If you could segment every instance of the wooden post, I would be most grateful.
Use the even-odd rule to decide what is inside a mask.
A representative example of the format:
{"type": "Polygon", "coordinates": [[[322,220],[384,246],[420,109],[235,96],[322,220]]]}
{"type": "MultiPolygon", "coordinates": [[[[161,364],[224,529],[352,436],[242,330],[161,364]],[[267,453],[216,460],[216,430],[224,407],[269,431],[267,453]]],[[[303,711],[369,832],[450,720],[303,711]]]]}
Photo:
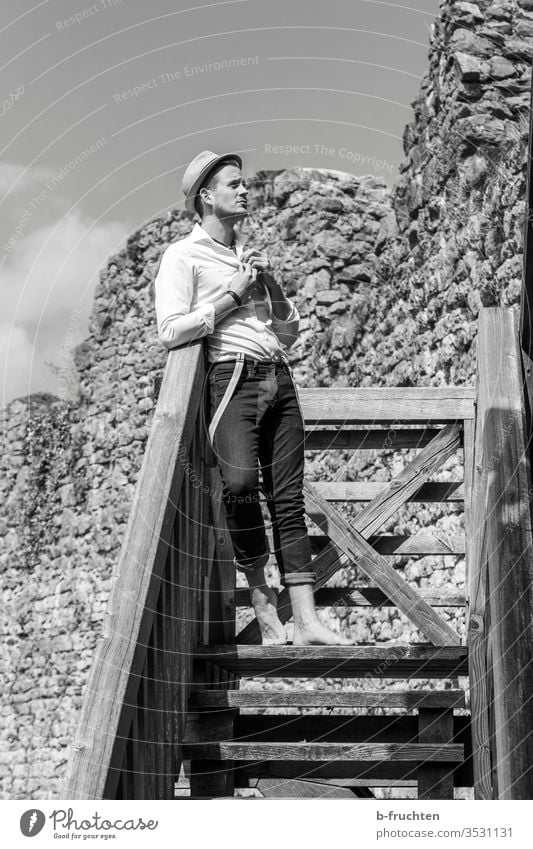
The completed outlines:
{"type": "Polygon", "coordinates": [[[498,799],[533,799],[533,636],[532,621],[533,547],[530,506],[531,480],[526,433],[526,420],[521,377],[521,359],[514,310],[493,308],[481,311],[479,325],[479,362],[478,427],[480,431],[480,491],[476,495],[484,504],[483,527],[478,570],[482,580],[485,567],[488,577],[488,598],[484,601],[490,612],[490,631],[488,635],[492,656],[494,728],[493,757],[498,799]]]}
{"type": "MultiPolygon", "coordinates": [[[[418,799],[454,799],[454,766],[446,763],[437,763],[429,761],[420,764],[417,770],[418,788],[418,799]]],[[[453,717],[453,709],[431,708],[419,708],[418,715],[419,719],[418,744],[433,744],[437,743],[448,744],[454,742],[453,717]]]]}
{"type": "Polygon", "coordinates": [[[483,370],[478,346],[477,382],[478,407],[475,419],[469,425],[465,421],[464,440],[465,493],[466,584],[467,604],[467,633],[469,677],[474,795],[476,800],[491,799],[493,794],[489,714],[490,697],[487,655],[486,613],[487,585],[488,579],[486,562],[481,559],[482,539],[484,531],[485,494],[482,475],[482,452],[480,436],[479,403],[483,406],[485,388],[480,379],[480,374],[483,370]]]}

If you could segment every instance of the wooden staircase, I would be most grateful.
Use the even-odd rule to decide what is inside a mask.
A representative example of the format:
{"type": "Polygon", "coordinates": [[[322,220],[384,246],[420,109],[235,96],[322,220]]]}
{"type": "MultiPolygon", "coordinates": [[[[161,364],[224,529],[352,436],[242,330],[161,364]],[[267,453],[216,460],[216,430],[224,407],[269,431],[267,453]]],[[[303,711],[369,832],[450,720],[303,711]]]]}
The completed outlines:
{"type": "MultiPolygon", "coordinates": [[[[453,798],[454,778],[471,785],[471,770],[458,771],[470,749],[468,716],[454,717],[454,708],[465,708],[465,693],[460,690],[399,690],[313,691],[289,690],[256,692],[193,689],[189,702],[189,726],[182,754],[191,760],[190,773],[191,798],[231,795],[234,786],[254,786],[266,797],[303,797],[311,782],[328,778],[328,785],[321,787],[323,796],[332,798],[363,787],[369,791],[374,783],[407,786],[417,785],[419,798],[453,798]],[[286,713],[293,708],[307,712],[302,716],[286,713]],[[280,711],[267,715],[256,711],[268,709],[280,711]],[[328,714],[306,713],[318,708],[328,714]],[[388,715],[373,715],[376,709],[388,715]]],[[[444,677],[466,672],[466,649],[413,651],[411,646],[400,656],[398,652],[370,647],[267,648],[238,646],[231,650],[206,648],[198,655],[205,661],[219,664],[237,674],[276,677],[333,677],[360,678],[379,664],[394,665],[394,672],[387,671],[387,676],[402,678],[413,674],[444,677]]]]}
{"type": "MultiPolygon", "coordinates": [[[[452,679],[468,675],[467,651],[453,628],[418,590],[408,585],[386,558],[404,549],[411,556],[440,552],[455,555],[465,552],[464,539],[440,540],[429,537],[396,537],[377,533],[404,504],[415,499],[455,497],[463,482],[443,485],[432,479],[442,464],[462,447],[464,423],[473,420],[473,391],[449,389],[323,389],[302,391],[306,429],[306,448],[355,450],[421,448],[390,483],[304,483],[307,513],[322,533],[312,535],[315,556],[313,564],[319,590],[343,566],[355,564],[371,584],[354,593],[351,587],[337,589],[335,603],[357,605],[366,590],[377,593],[377,605],[396,605],[432,644],[340,647],[261,647],[255,621],[236,636],[237,645],[199,647],[195,654],[198,678],[209,678],[199,670],[205,664],[224,669],[238,681],[253,677],[285,679],[452,679]],[[353,521],[346,520],[331,502],[365,503],[353,521]]],[[[470,746],[466,722],[454,729],[453,708],[465,707],[464,691],[357,691],[344,694],[321,692],[277,693],[271,705],[268,693],[200,691],[192,691],[187,735],[183,747],[183,757],[190,760],[191,798],[231,795],[236,782],[255,780],[257,789],[268,797],[281,792],[302,796],[311,778],[344,779],[355,778],[357,787],[368,787],[378,775],[381,781],[416,781],[420,798],[453,798],[454,774],[470,746]],[[375,712],[375,708],[404,711],[390,716],[339,716],[241,715],[241,709],[272,707],[324,708],[375,712]]],[[[287,591],[281,592],[279,602],[280,617],[284,622],[292,616],[287,591]]],[[[449,606],[454,601],[464,606],[464,597],[452,599],[434,592],[432,601],[449,606]]],[[[333,601],[327,590],[316,598],[319,605],[333,601]]],[[[321,789],[325,796],[334,796],[338,788],[332,785],[321,789]]],[[[471,785],[471,771],[463,770],[462,780],[471,785]]],[[[250,604],[243,594],[238,601],[250,604]]]]}
{"type": "MultiPolygon", "coordinates": [[[[531,632],[533,556],[530,510],[530,475],[519,349],[512,310],[485,310],[479,323],[477,387],[331,388],[299,390],[306,427],[306,450],[408,451],[401,471],[389,481],[304,481],[306,512],[314,526],[311,532],[319,607],[396,607],[417,631],[414,643],[388,641],[343,647],[261,646],[255,620],[236,634],[236,607],[249,605],[246,591],[236,590],[232,548],[224,517],[220,476],[206,449],[202,410],[203,354],[201,343],[170,352],[114,584],[103,634],[96,651],[78,731],[72,746],[64,798],[176,798],[176,782],[181,773],[180,795],[195,798],[229,797],[246,792],[269,798],[313,797],[372,798],[376,788],[416,792],[417,798],[451,799],[456,787],[474,787],[475,798],[530,798],[533,787],[533,637],[531,632]],[[386,534],[387,524],[404,505],[439,501],[464,507],[464,536],[386,534]],[[392,557],[419,557],[426,555],[466,556],[465,590],[413,586],[406,581],[392,557]],[[464,480],[438,480],[442,465],[456,453],[462,460],[464,480]],[[356,582],[341,588],[327,585],[340,569],[356,566],[356,582]],[[347,518],[337,504],[363,504],[354,518],[347,518]]],[[[279,617],[286,622],[292,614],[286,592],[279,593],[279,617]]]]}

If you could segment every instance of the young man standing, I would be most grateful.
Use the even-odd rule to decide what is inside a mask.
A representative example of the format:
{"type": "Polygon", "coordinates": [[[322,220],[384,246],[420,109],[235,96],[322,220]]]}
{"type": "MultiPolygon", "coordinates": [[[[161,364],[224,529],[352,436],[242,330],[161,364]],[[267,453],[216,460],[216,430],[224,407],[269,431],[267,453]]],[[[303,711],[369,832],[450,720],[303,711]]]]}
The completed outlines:
{"type": "Polygon", "coordinates": [[[221,473],[228,526],[233,544],[236,567],[245,573],[264,646],[286,643],[285,630],[277,615],[277,593],[266,583],[265,570],[270,554],[260,505],[258,463],[262,470],[264,491],[272,521],[275,553],[283,584],[288,588],[294,619],[294,645],[345,645],[351,642],[329,630],[318,621],[314,604],[313,587],[317,575],[312,571],[312,554],[304,517],[303,481],[304,465],[304,425],[290,367],[282,346],[290,346],[298,336],[299,313],[273,276],[268,258],[253,247],[244,251],[236,230],[247,214],[247,187],[241,171],[242,159],[236,154],[219,155],[205,150],[189,164],[182,181],[186,209],[200,217],[189,236],[170,245],[164,253],[155,282],[155,301],[159,338],[168,349],[207,336],[212,418],[209,431],[221,473]]]}

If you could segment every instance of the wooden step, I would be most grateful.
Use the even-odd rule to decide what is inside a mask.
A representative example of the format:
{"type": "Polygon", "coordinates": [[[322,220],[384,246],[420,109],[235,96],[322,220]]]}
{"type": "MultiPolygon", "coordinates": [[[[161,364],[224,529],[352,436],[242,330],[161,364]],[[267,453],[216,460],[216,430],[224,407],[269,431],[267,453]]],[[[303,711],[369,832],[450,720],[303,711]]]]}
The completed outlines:
{"type": "Polygon", "coordinates": [[[339,798],[352,800],[356,798],[375,798],[374,794],[366,788],[351,788],[307,780],[284,780],[267,778],[258,780],[256,788],[264,798],[275,799],[318,798],[339,798]]]}
{"type": "Polygon", "coordinates": [[[421,743],[456,743],[465,746],[465,758],[471,754],[471,734],[470,717],[466,715],[453,715],[453,709],[438,708],[422,709],[419,715],[412,713],[390,714],[377,716],[369,715],[278,713],[240,713],[222,708],[207,710],[203,709],[188,714],[184,743],[220,742],[295,743],[391,743],[398,744],[421,743]],[[435,736],[419,738],[420,733],[425,734],[428,729],[435,736]]]}
{"type": "MultiPolygon", "coordinates": [[[[262,777],[325,779],[344,780],[352,782],[357,781],[364,786],[382,786],[399,782],[410,782],[417,777],[417,767],[411,762],[392,761],[382,762],[357,761],[323,762],[300,762],[280,759],[276,761],[243,761],[235,771],[235,782],[237,786],[247,786],[249,782],[262,777]]],[[[463,763],[453,764],[453,780],[456,787],[471,787],[473,782],[471,764],[465,771],[463,763]]]]}
{"type": "Polygon", "coordinates": [[[300,647],[290,645],[276,646],[239,645],[217,646],[199,646],[195,655],[197,660],[212,662],[242,677],[264,676],[290,678],[307,677],[349,678],[367,677],[399,679],[410,678],[451,678],[468,675],[468,650],[466,646],[434,646],[427,644],[408,645],[397,644],[384,646],[371,645],[300,647]]]}
{"type": "MultiPolygon", "coordinates": [[[[353,778],[343,779],[321,778],[314,780],[314,783],[321,783],[326,786],[341,787],[356,789],[371,787],[411,787],[416,788],[418,783],[415,779],[407,780],[397,780],[353,778]]],[[[239,775],[235,775],[235,786],[256,787],[261,779],[253,778],[245,778],[241,781],[239,775]]],[[[274,779],[278,781],[282,782],[287,779],[274,779]]],[[[269,766],[273,765],[270,762],[269,766]]]]}
{"type": "Polygon", "coordinates": [[[189,709],[255,708],[259,707],[278,708],[282,707],[303,708],[323,707],[328,708],[340,707],[414,710],[420,708],[465,708],[465,694],[463,690],[415,690],[393,691],[375,690],[338,692],[340,691],[270,691],[215,690],[193,691],[189,699],[189,709]]]}
{"type": "Polygon", "coordinates": [[[258,761],[313,761],[317,762],[350,761],[384,762],[395,761],[425,762],[430,761],[460,763],[464,758],[464,748],[462,744],[373,743],[293,743],[224,741],[206,742],[199,743],[183,743],[183,756],[192,760],[258,761]]]}

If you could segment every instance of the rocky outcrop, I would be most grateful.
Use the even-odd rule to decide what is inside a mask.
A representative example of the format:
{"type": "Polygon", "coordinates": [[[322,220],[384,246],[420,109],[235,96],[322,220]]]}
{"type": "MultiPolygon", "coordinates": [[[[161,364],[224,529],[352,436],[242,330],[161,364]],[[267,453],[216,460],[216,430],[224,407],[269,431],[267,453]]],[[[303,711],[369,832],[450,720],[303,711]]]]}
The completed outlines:
{"type": "Polygon", "coordinates": [[[433,30],[428,69],[413,107],[414,118],[404,131],[405,158],[391,198],[394,212],[386,220],[387,231],[380,240],[375,278],[359,289],[361,321],[366,341],[360,335],[353,360],[361,370],[363,383],[387,382],[393,385],[462,383],[471,379],[474,371],[473,343],[480,306],[517,304],[520,292],[525,198],[526,165],[533,44],[533,5],[532,1],[498,3],[445,3],[433,30]]]}

